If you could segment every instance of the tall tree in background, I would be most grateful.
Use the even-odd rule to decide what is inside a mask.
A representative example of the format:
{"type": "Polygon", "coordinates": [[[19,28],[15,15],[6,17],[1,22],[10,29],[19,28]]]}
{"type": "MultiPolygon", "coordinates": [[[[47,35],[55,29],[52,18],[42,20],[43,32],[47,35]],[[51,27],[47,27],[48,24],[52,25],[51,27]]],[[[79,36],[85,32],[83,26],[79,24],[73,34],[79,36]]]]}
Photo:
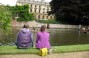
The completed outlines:
{"type": "Polygon", "coordinates": [[[12,17],[11,16],[11,11],[10,13],[9,8],[5,7],[7,6],[0,5],[0,28],[1,28],[5,31],[10,31],[11,29],[11,21],[12,17]]]}
{"type": "Polygon", "coordinates": [[[50,2],[51,10],[50,14],[55,14],[56,20],[61,21],[68,22],[66,23],[73,24],[89,24],[89,0],[53,0],[50,2]]]}
{"type": "Polygon", "coordinates": [[[21,6],[15,5],[17,6],[11,6],[13,7],[9,6],[6,7],[9,7],[12,12],[12,17],[15,18],[13,17],[18,17],[17,20],[20,21],[28,21],[35,20],[34,14],[33,13],[29,13],[29,5],[25,5],[21,6]]]}

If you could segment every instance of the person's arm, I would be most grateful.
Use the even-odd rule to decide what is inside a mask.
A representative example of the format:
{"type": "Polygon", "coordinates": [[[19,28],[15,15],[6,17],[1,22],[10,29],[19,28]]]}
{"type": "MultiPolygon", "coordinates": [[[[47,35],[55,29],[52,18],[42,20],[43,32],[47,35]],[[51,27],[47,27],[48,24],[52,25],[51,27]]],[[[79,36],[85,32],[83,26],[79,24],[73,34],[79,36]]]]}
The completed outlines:
{"type": "Polygon", "coordinates": [[[50,33],[48,33],[49,40],[50,42],[50,33]]]}
{"type": "Polygon", "coordinates": [[[38,43],[39,37],[40,39],[38,32],[36,38],[36,43],[38,43]]]}
{"type": "Polygon", "coordinates": [[[48,40],[51,45],[51,43],[50,32],[49,34],[48,32],[49,39],[48,40]]]}
{"type": "Polygon", "coordinates": [[[19,36],[20,30],[17,34],[15,43],[17,46],[17,42],[19,38],[19,36]]]}

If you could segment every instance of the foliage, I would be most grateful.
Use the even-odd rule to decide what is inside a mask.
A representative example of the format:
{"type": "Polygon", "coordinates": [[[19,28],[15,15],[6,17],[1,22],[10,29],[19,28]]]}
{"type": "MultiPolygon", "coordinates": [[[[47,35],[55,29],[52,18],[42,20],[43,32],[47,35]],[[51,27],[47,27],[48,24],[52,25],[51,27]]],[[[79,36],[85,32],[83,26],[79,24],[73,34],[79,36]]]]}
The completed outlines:
{"type": "Polygon", "coordinates": [[[89,6],[88,8],[89,4],[89,0],[53,0],[50,2],[51,8],[51,12],[48,13],[53,14],[55,14],[56,19],[59,21],[66,21],[67,23],[74,24],[89,24],[89,6]]]}
{"type": "Polygon", "coordinates": [[[2,5],[0,5],[0,29],[1,27],[4,31],[8,31],[7,32],[11,30],[11,13],[7,7],[2,5]]]}
{"type": "Polygon", "coordinates": [[[33,13],[29,13],[29,5],[25,5],[21,6],[16,5],[16,6],[9,7],[12,12],[12,16],[13,18],[18,17],[17,20],[20,21],[30,21],[35,19],[34,14],[33,13]]]}

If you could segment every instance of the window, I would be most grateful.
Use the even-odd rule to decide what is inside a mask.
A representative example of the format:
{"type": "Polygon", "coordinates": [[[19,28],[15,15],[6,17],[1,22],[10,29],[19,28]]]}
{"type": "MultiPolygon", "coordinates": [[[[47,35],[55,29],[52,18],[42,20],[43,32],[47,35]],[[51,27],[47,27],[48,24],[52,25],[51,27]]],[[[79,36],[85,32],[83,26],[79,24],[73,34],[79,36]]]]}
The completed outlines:
{"type": "Polygon", "coordinates": [[[39,9],[41,9],[41,6],[39,4],[39,9]]]}
{"type": "Polygon", "coordinates": [[[32,4],[30,5],[31,7],[32,9],[32,4]]]}
{"type": "Polygon", "coordinates": [[[48,20],[48,15],[47,18],[48,20]]]}
{"type": "Polygon", "coordinates": [[[44,16],[43,14],[43,18],[44,20],[44,16]]]}
{"type": "Polygon", "coordinates": [[[40,15],[38,15],[38,19],[40,19],[40,15]]]}
{"type": "Polygon", "coordinates": [[[43,8],[43,13],[45,13],[45,8],[43,8]]]}
{"type": "Polygon", "coordinates": [[[47,11],[49,9],[48,5],[47,7],[47,11]]]}
{"type": "Polygon", "coordinates": [[[32,9],[30,9],[30,12],[32,12],[32,9]]]}
{"type": "Polygon", "coordinates": [[[36,9],[36,4],[35,7],[36,9]]]}
{"type": "Polygon", "coordinates": [[[40,10],[39,8],[39,12],[40,14],[40,10]]]}
{"type": "Polygon", "coordinates": [[[34,12],[36,13],[36,9],[34,9],[35,11],[34,12]]]}

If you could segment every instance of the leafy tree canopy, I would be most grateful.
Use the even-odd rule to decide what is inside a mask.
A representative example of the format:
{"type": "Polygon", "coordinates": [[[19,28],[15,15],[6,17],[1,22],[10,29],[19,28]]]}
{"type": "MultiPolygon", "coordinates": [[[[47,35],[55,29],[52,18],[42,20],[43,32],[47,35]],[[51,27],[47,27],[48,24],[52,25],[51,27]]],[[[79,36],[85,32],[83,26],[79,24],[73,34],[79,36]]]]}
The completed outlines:
{"type": "Polygon", "coordinates": [[[89,0],[53,0],[50,2],[51,10],[50,14],[55,14],[56,20],[60,21],[64,21],[71,24],[89,24],[89,0]]]}
{"type": "Polygon", "coordinates": [[[8,31],[12,29],[10,28],[11,26],[11,13],[7,7],[2,5],[0,5],[0,29],[1,27],[4,31],[8,31]]]}
{"type": "Polygon", "coordinates": [[[11,6],[9,7],[12,12],[12,16],[13,18],[18,17],[17,20],[20,21],[30,21],[35,19],[34,14],[33,13],[29,13],[29,5],[26,5],[20,6],[17,5],[12,7],[11,6]]]}

